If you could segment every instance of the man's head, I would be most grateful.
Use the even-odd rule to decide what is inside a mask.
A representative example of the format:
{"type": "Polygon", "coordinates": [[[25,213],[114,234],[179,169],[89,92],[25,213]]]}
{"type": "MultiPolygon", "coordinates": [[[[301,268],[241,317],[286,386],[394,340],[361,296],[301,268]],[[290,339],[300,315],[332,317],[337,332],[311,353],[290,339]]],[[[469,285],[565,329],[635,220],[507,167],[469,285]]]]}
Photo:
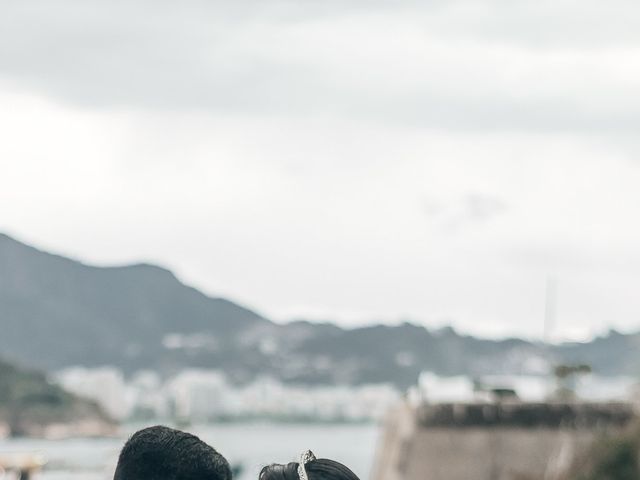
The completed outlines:
{"type": "Polygon", "coordinates": [[[225,458],[210,446],[202,441],[197,437],[188,433],[162,426],[154,426],[137,431],[125,444],[120,454],[114,480],[231,480],[231,473],[229,465],[225,458]]]}

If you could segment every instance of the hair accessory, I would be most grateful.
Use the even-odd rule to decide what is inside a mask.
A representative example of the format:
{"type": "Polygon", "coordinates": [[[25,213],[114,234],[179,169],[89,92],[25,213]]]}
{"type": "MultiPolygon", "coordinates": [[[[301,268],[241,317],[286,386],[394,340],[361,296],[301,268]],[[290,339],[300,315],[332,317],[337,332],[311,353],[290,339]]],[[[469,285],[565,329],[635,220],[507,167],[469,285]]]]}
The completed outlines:
{"type": "Polygon", "coordinates": [[[300,455],[298,467],[298,471],[299,480],[309,480],[306,470],[305,466],[310,462],[316,460],[315,455],[310,450],[306,450],[300,455]]]}

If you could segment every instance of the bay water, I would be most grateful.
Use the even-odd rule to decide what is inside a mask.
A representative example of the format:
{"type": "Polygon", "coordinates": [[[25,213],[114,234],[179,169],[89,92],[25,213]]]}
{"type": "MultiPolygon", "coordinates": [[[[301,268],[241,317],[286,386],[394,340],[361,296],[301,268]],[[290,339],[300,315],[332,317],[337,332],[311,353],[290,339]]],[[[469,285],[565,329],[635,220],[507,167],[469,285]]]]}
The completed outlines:
{"type": "MultiPolygon", "coordinates": [[[[296,460],[302,451],[310,449],[319,457],[335,459],[350,467],[363,480],[368,479],[373,461],[380,428],[373,424],[302,424],[254,423],[225,423],[208,425],[196,425],[184,429],[197,435],[224,455],[234,465],[242,470],[234,480],[257,480],[260,468],[271,463],[285,463],[296,460]]],[[[122,428],[122,435],[116,438],[67,439],[61,440],[27,439],[0,439],[0,454],[11,453],[36,453],[44,456],[47,462],[45,467],[33,480],[111,480],[119,451],[128,436],[143,425],[128,425],[122,428]]]]}

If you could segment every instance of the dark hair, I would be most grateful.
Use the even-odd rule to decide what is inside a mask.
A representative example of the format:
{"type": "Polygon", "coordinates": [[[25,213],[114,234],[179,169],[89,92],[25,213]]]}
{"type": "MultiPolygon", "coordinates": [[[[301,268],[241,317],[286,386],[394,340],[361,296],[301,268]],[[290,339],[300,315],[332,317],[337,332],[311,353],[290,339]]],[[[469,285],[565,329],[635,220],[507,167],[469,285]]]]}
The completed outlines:
{"type": "Polygon", "coordinates": [[[154,426],[137,431],[124,445],[120,454],[114,480],[231,480],[231,472],[227,460],[213,448],[192,434],[162,426],[154,426]]]}
{"type": "MultiPolygon", "coordinates": [[[[304,466],[309,480],[360,480],[349,468],[342,464],[333,460],[320,458],[309,462],[304,466]]],[[[285,465],[279,464],[275,464],[264,467],[260,473],[259,480],[299,480],[298,471],[298,462],[292,462],[285,465]]]]}

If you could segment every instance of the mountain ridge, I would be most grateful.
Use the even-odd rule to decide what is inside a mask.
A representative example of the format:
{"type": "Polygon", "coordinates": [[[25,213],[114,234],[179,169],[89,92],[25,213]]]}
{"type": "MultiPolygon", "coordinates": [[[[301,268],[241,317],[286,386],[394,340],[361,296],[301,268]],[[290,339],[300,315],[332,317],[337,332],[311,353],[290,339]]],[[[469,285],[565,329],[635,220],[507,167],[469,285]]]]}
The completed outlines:
{"type": "Polygon", "coordinates": [[[97,366],[114,365],[128,372],[149,367],[168,375],[187,367],[223,369],[233,381],[242,383],[261,375],[270,375],[287,382],[318,384],[347,384],[389,382],[401,387],[411,386],[421,371],[429,370],[442,375],[481,375],[489,373],[540,373],[560,361],[589,363],[602,374],[640,374],[640,334],[623,334],[613,331],[588,343],[548,345],[516,338],[493,340],[461,334],[449,327],[437,330],[406,322],[399,325],[371,325],[348,329],[329,323],[314,323],[302,320],[286,324],[277,324],[251,310],[226,299],[209,296],[182,282],[168,269],[146,263],[106,267],[94,266],[29,246],[5,234],[0,234],[0,331],[0,355],[27,365],[51,371],[73,365],[97,366]]]}

